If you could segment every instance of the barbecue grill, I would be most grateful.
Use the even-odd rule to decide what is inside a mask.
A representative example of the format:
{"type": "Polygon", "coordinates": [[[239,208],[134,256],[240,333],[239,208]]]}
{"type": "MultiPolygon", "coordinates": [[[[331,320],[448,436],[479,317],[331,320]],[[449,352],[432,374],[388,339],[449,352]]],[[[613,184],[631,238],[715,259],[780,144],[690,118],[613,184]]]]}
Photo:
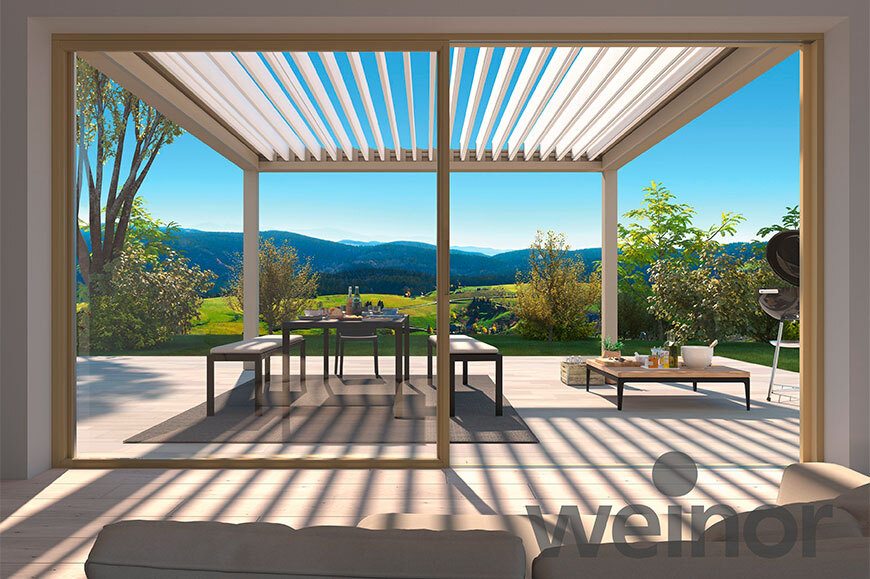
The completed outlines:
{"type": "Polygon", "coordinates": [[[784,321],[799,321],[799,299],[800,265],[799,234],[798,230],[786,230],[778,233],[768,241],[766,249],[766,258],[774,272],[790,286],[771,288],[762,288],[758,290],[758,301],[764,311],[779,322],[776,341],[771,340],[771,344],[775,346],[774,356],[767,399],[769,401],[776,385],[780,401],[782,396],[795,397],[796,387],[778,384],[774,382],[781,347],[799,347],[799,341],[783,341],[782,336],[784,321]]]}

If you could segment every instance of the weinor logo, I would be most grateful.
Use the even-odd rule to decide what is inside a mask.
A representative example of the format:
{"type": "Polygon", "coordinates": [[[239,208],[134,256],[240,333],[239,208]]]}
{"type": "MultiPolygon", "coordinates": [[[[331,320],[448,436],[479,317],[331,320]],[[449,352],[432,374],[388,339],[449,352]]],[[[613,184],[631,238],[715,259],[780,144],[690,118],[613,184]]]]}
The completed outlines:
{"type": "MultiPolygon", "coordinates": [[[[567,546],[573,542],[581,556],[596,557],[602,542],[612,542],[621,554],[635,558],[654,557],[662,544],[666,544],[667,556],[683,557],[682,531],[687,514],[680,505],[672,504],[667,507],[667,537],[662,537],[661,516],[645,504],[630,504],[619,510],[611,519],[612,505],[600,505],[595,515],[581,516],[577,505],[563,505],[554,523],[546,521],[539,506],[527,505],[526,511],[540,549],[567,546]],[[604,541],[609,523],[611,534],[610,541],[604,541]],[[586,525],[591,525],[587,536],[586,525]],[[570,535],[566,542],[569,527],[570,535]]],[[[688,522],[693,533],[689,556],[704,557],[706,544],[712,541],[725,542],[725,557],[738,557],[742,544],[757,556],[770,559],[787,555],[800,541],[803,557],[814,557],[816,553],[816,529],[821,520],[833,517],[833,505],[829,504],[802,504],[799,509],[788,509],[773,505],[763,505],[738,518],[734,509],[720,503],[712,506],[691,505],[688,522]],[[724,522],[724,532],[717,528],[715,537],[703,536],[709,520],[718,515],[724,522]]],[[[686,495],[694,489],[698,478],[697,464],[690,456],[680,452],[669,452],[660,456],[653,466],[651,476],[654,486],[666,497],[674,498],[686,495]]]]}

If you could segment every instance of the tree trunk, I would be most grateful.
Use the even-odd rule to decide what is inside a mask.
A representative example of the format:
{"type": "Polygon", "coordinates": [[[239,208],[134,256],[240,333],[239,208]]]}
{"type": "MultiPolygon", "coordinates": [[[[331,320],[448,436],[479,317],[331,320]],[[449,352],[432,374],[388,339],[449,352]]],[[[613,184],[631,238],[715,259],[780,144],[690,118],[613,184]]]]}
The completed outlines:
{"type": "Polygon", "coordinates": [[[553,342],[554,326],[550,325],[552,326],[548,326],[548,342],[551,343],[553,342]]]}

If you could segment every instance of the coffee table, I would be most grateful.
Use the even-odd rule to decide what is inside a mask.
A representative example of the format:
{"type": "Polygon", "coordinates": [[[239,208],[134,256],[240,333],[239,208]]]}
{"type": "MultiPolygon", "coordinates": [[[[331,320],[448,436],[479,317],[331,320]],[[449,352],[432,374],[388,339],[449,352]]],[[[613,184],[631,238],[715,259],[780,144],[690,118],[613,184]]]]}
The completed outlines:
{"type": "Polygon", "coordinates": [[[746,410],[750,411],[750,372],[723,366],[712,366],[702,369],[695,369],[686,367],[672,368],[648,368],[633,366],[616,366],[606,365],[602,360],[592,359],[586,361],[586,390],[589,391],[589,384],[590,372],[595,372],[604,376],[605,380],[609,378],[616,382],[617,390],[617,404],[618,410],[622,410],[624,383],[629,382],[664,383],[677,382],[691,382],[695,392],[699,382],[712,383],[743,383],[745,388],[746,410]]]}

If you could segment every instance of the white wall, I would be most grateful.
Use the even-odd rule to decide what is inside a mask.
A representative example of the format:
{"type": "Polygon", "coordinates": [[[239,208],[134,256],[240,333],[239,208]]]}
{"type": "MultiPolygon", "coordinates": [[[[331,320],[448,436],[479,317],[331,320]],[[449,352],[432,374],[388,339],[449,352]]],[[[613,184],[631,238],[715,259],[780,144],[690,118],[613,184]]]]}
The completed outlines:
{"type": "Polygon", "coordinates": [[[158,0],[127,2],[116,0],[80,0],[71,3],[48,0],[4,0],[0,6],[0,186],[0,330],[0,477],[9,478],[29,477],[48,467],[48,421],[50,321],[48,317],[49,146],[48,121],[49,32],[537,32],[655,32],[826,32],[825,170],[826,190],[825,266],[826,284],[826,448],[828,459],[870,471],[870,394],[867,390],[870,352],[870,254],[868,184],[870,180],[870,121],[868,33],[868,0],[730,0],[726,2],[671,0],[664,5],[643,0],[537,0],[444,0],[424,3],[380,0],[317,2],[202,0],[158,0]]]}

